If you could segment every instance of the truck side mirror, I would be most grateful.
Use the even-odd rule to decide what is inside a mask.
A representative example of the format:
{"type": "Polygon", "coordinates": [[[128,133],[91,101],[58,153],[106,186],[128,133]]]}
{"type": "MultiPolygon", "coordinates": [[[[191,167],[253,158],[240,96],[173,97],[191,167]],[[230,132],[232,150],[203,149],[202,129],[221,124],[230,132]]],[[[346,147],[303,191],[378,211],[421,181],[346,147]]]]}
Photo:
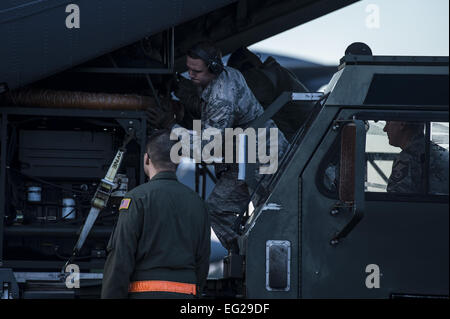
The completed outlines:
{"type": "Polygon", "coordinates": [[[366,135],[364,122],[360,120],[354,120],[346,123],[342,126],[341,137],[340,172],[339,183],[339,199],[343,206],[349,206],[353,214],[352,218],[344,228],[335,234],[330,243],[334,245],[338,244],[341,239],[345,237],[350,233],[363,217],[365,202],[365,190],[364,186],[365,172],[365,149],[366,135]]]}

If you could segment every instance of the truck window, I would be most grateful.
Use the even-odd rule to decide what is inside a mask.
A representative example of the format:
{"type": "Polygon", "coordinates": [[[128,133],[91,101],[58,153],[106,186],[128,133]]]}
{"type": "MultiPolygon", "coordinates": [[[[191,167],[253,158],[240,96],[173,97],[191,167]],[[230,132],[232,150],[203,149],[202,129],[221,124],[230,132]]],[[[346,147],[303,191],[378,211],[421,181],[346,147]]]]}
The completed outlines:
{"type": "Polygon", "coordinates": [[[449,122],[431,122],[395,121],[386,121],[367,121],[369,126],[366,137],[366,158],[367,164],[365,188],[366,192],[372,192],[394,194],[415,194],[448,195],[449,171],[449,122]]]}

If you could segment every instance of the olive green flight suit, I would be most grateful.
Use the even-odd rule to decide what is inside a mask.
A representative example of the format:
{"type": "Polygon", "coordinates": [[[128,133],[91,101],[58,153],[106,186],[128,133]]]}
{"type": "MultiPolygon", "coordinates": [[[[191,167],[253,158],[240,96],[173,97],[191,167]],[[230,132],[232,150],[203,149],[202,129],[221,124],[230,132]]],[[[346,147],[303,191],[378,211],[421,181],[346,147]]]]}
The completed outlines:
{"type": "MultiPolygon", "coordinates": [[[[210,222],[205,204],[197,194],[186,186],[178,182],[174,172],[160,172],[148,182],[139,186],[127,193],[122,202],[119,212],[119,218],[107,248],[108,255],[104,268],[102,292],[102,298],[134,298],[171,297],[179,295],[172,293],[156,293],[148,292],[128,293],[129,284],[134,281],[159,280],[195,284],[202,288],[206,282],[209,267],[210,247],[210,222]]],[[[180,297],[191,297],[182,293],[180,297]]]]}

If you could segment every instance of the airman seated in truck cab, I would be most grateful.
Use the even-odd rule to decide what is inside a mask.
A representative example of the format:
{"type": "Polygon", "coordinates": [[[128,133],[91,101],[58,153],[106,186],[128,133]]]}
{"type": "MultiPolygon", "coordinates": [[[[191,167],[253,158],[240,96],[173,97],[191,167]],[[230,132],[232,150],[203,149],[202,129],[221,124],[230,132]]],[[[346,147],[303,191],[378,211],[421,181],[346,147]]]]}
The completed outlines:
{"type": "MultiPolygon", "coordinates": [[[[388,181],[387,192],[394,193],[426,193],[426,166],[427,161],[426,156],[426,147],[423,123],[411,122],[387,121],[383,130],[387,133],[390,145],[403,149],[394,161],[391,174],[388,181]]],[[[430,141],[430,150],[428,175],[429,191],[430,194],[448,194],[449,170],[448,164],[449,156],[448,150],[430,141]]]]}

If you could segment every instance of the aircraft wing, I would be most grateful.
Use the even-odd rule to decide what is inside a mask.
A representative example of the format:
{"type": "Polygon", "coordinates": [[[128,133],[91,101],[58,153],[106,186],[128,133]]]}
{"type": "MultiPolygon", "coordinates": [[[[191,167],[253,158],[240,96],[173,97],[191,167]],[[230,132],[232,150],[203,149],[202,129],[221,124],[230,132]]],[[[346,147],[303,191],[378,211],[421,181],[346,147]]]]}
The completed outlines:
{"type": "Polygon", "coordinates": [[[180,69],[184,67],[183,57],[187,48],[200,39],[208,38],[217,42],[226,54],[241,46],[247,46],[355,2],[356,0],[243,0],[191,0],[187,1],[173,0],[85,0],[77,1],[78,10],[68,6],[73,1],[65,0],[19,0],[0,2],[0,37],[2,41],[0,52],[0,92],[20,87],[59,72],[66,70],[135,42],[143,38],[171,28],[175,28],[175,67],[180,69]],[[78,26],[74,23],[78,19],[78,26]]]}

